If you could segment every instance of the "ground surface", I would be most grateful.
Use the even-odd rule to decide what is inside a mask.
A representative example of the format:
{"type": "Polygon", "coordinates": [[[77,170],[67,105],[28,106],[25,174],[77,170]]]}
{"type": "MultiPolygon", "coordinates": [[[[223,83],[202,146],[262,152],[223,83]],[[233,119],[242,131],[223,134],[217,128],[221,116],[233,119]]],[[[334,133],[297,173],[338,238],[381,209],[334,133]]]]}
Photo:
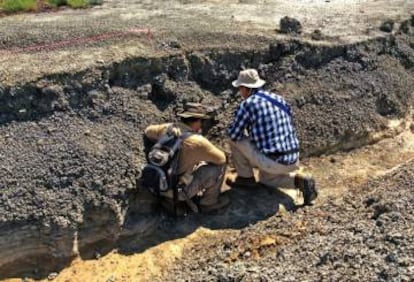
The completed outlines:
{"type": "MultiPolygon", "coordinates": [[[[128,239],[129,248],[111,252],[95,260],[77,258],[66,268],[49,276],[57,281],[244,281],[301,280],[334,280],[409,281],[413,276],[413,233],[412,186],[414,147],[409,110],[413,85],[409,54],[412,41],[398,38],[409,51],[399,52],[363,45],[321,64],[320,68],[306,67],[290,68],[296,63],[289,52],[282,60],[263,65],[269,82],[284,83],[299,116],[301,140],[306,152],[316,152],[318,148],[334,150],[337,140],[351,135],[364,126],[376,130],[395,125],[405,131],[395,137],[352,151],[304,159],[303,163],[318,179],[320,195],[316,205],[291,214],[277,213],[279,206],[272,201],[277,192],[260,191],[251,196],[249,191],[230,191],[234,205],[220,216],[183,218],[177,224],[166,218],[159,230],[167,233],[172,223],[181,226],[172,228],[176,234],[149,239],[143,243],[142,238],[128,239]],[[251,199],[255,206],[251,207],[244,199],[251,199]],[[320,140],[331,141],[330,147],[320,140]],[[338,276],[326,277],[334,272],[338,276]]],[[[278,39],[297,39],[330,46],[365,40],[384,35],[378,27],[387,17],[399,21],[409,18],[414,10],[414,2],[405,0],[387,1],[319,1],[109,1],[89,10],[65,10],[44,14],[24,14],[0,18],[0,86],[4,87],[42,79],[48,83],[53,74],[71,75],[85,69],[81,76],[105,76],[105,72],[88,72],[92,66],[102,69],[128,58],[149,58],[212,48],[228,50],[259,49],[278,39]],[[276,32],[280,18],[287,15],[300,19],[305,29],[302,35],[283,35],[276,32]],[[324,36],[322,41],[312,41],[310,33],[319,28],[324,36]]],[[[3,161],[1,168],[1,220],[30,221],[47,219],[60,227],[83,222],[82,213],[87,205],[103,208],[103,204],[116,211],[118,202],[124,203],[125,191],[133,186],[137,163],[143,162],[139,132],[150,122],[159,122],[171,117],[171,108],[165,108],[146,98],[151,89],[113,87],[106,93],[100,88],[85,99],[82,87],[68,81],[61,89],[41,84],[41,95],[70,95],[69,109],[62,110],[66,104],[58,100],[59,110],[32,119],[14,120],[1,125],[0,151],[3,161]]],[[[172,88],[184,96],[204,96],[215,103],[224,98],[216,96],[192,82],[179,84],[183,70],[178,70],[172,88]]],[[[222,68],[227,83],[235,74],[231,62],[222,68]]],[[[223,123],[228,122],[231,110],[221,116],[223,123]]],[[[213,56],[202,57],[207,63],[213,56]]],[[[180,64],[171,60],[169,66],[180,64]]],[[[223,143],[215,134],[215,141],[223,143]]],[[[236,102],[230,101],[230,110],[236,102]]]]}
{"type": "Polygon", "coordinates": [[[365,39],[381,34],[378,28],[385,18],[400,20],[407,18],[414,9],[414,2],[405,0],[385,1],[362,0],[330,1],[321,0],[271,1],[190,1],[122,1],[106,0],[103,5],[94,7],[89,10],[74,10],[66,9],[57,13],[24,14],[0,18],[0,33],[2,37],[0,44],[0,83],[7,85],[15,82],[29,81],[53,73],[77,71],[96,65],[103,65],[118,61],[130,56],[155,56],[167,52],[174,52],[177,41],[180,47],[189,49],[216,46],[223,48],[243,46],[261,47],[277,37],[286,37],[275,32],[279,27],[279,20],[286,15],[295,17],[303,23],[304,37],[310,39],[310,34],[317,28],[325,35],[328,42],[353,41],[365,39]],[[101,44],[109,40],[110,44],[101,44]],[[33,52],[40,49],[44,52],[33,52]]]}
{"type": "MultiPolygon", "coordinates": [[[[347,153],[336,154],[325,157],[307,159],[305,163],[317,178],[320,190],[320,197],[314,206],[296,212],[290,215],[284,212],[242,229],[212,229],[200,227],[186,237],[165,242],[139,253],[128,255],[113,252],[96,260],[76,260],[66,269],[61,272],[53,281],[104,281],[111,279],[118,281],[233,281],[231,277],[239,281],[255,281],[261,278],[265,281],[296,281],[304,276],[310,281],[329,279],[324,272],[329,273],[335,262],[338,273],[334,280],[345,277],[367,281],[410,281],[414,274],[412,241],[414,230],[412,223],[414,212],[409,203],[412,201],[412,163],[414,156],[414,134],[407,131],[395,138],[381,141],[377,144],[347,153]],[[381,217],[372,219],[375,210],[374,203],[380,211],[382,203],[387,209],[381,217]],[[350,265],[345,256],[359,256],[359,266],[350,265]],[[374,228],[375,224],[381,220],[385,221],[382,233],[374,228]],[[392,240],[393,236],[397,236],[400,243],[383,243],[392,240]],[[358,245],[360,241],[368,241],[375,246],[358,245]],[[369,263],[378,267],[378,273],[372,273],[372,267],[369,263]],[[370,277],[366,277],[365,267],[369,269],[370,277]],[[366,208],[366,201],[375,201],[366,208]],[[390,260],[382,267],[384,260],[390,260]]],[[[185,220],[178,223],[185,226],[185,220]]],[[[295,192],[291,191],[291,196],[295,196],[295,192]]]]}

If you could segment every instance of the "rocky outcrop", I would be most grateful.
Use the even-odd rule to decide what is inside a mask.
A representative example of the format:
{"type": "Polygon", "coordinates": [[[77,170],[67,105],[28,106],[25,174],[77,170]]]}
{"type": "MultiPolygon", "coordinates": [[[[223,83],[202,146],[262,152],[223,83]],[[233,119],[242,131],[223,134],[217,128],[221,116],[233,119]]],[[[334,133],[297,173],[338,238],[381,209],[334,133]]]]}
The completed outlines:
{"type": "MultiPolygon", "coordinates": [[[[313,45],[296,40],[276,43],[263,50],[201,50],[158,58],[135,58],[82,72],[52,75],[24,85],[0,86],[0,153],[2,160],[0,171],[0,279],[23,273],[40,277],[48,272],[57,270],[77,255],[89,258],[106,252],[131,237],[152,234],[158,225],[153,198],[136,190],[132,205],[131,195],[144,160],[141,133],[148,124],[174,119],[174,110],[186,101],[201,101],[219,106],[218,123],[209,134],[217,144],[224,146],[223,136],[236,106],[241,100],[228,89],[242,67],[256,67],[267,81],[268,88],[281,94],[291,103],[302,146],[302,157],[350,149],[378,140],[379,132],[387,133],[389,120],[402,119],[409,113],[414,82],[412,58],[414,54],[411,35],[405,32],[351,45],[313,45]]],[[[261,214],[262,218],[268,215],[267,209],[261,214]]],[[[249,224],[241,219],[240,224],[249,224]]]]}

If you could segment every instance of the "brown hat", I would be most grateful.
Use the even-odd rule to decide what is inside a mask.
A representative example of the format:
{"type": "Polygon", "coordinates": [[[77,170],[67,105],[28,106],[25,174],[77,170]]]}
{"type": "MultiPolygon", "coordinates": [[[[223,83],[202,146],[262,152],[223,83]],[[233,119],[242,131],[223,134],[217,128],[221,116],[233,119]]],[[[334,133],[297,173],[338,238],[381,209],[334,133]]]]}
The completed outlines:
{"type": "Polygon", "coordinates": [[[244,87],[251,88],[261,88],[265,83],[265,81],[260,78],[256,69],[247,69],[240,72],[237,80],[233,81],[232,84],[235,87],[246,86],[244,87]]]}
{"type": "Polygon", "coordinates": [[[176,114],[179,116],[185,118],[191,118],[209,119],[211,118],[208,114],[206,107],[199,103],[193,103],[189,102],[189,103],[184,104],[183,108],[184,110],[176,114]]]}

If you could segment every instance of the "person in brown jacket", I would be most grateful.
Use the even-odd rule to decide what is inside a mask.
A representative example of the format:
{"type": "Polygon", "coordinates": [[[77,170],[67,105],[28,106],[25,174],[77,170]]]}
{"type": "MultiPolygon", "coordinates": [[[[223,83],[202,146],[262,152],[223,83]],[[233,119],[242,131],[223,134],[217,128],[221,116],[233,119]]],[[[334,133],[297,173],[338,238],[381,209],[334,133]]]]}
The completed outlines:
{"type": "MultiPolygon", "coordinates": [[[[153,142],[155,142],[162,136],[173,126],[174,134],[179,135],[186,132],[193,133],[183,141],[178,157],[178,175],[180,176],[179,185],[183,185],[182,194],[178,196],[180,201],[185,201],[196,196],[200,196],[199,205],[200,212],[211,212],[223,208],[229,203],[229,199],[225,195],[220,196],[221,187],[224,179],[226,164],[226,155],[206,138],[201,135],[202,126],[204,121],[210,119],[206,109],[203,105],[196,103],[187,103],[184,107],[184,111],[177,114],[181,121],[175,124],[169,123],[148,126],[145,130],[145,136],[153,142]]],[[[170,199],[172,198],[172,190],[161,194],[163,196],[170,199]]]]}

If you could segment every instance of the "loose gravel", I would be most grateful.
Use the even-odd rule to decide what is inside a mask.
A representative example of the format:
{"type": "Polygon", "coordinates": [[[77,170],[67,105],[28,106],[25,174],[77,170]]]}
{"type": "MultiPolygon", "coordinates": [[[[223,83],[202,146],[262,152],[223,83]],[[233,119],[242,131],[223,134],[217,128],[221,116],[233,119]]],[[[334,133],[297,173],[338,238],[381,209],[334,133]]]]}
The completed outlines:
{"type": "Polygon", "coordinates": [[[382,178],[372,181],[361,187],[355,187],[346,192],[343,199],[329,201],[317,207],[309,207],[292,214],[272,217],[262,222],[233,233],[227,238],[210,242],[208,246],[196,246],[185,251],[186,257],[175,263],[175,267],[164,277],[166,281],[408,281],[413,281],[414,273],[414,209],[412,203],[414,199],[413,189],[414,169],[414,160],[382,178]]]}

